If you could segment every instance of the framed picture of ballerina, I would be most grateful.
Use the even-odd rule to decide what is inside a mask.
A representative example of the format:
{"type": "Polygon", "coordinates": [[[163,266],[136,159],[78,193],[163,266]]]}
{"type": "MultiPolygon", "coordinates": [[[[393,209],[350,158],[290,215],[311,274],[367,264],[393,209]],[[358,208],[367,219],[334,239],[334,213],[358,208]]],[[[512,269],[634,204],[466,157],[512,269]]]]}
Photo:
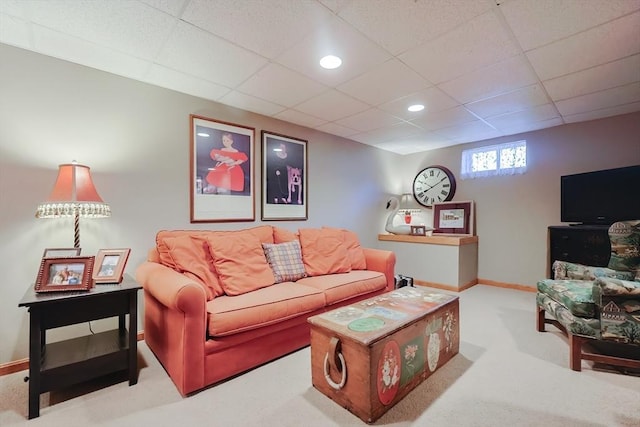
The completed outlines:
{"type": "Polygon", "coordinates": [[[270,132],[262,130],[262,220],[307,220],[308,216],[307,141],[270,132]]]}
{"type": "Polygon", "coordinates": [[[254,148],[255,128],[220,121],[191,114],[190,149],[190,223],[210,222],[255,221],[254,158],[254,148]]]}

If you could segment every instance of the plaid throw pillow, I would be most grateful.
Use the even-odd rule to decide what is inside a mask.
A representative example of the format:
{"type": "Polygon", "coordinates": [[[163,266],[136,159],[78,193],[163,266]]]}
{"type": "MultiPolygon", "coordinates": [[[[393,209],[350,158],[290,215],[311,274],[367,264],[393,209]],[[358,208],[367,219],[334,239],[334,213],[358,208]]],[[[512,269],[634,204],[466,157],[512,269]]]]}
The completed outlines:
{"type": "Polygon", "coordinates": [[[294,281],[307,276],[302,259],[300,243],[296,240],[290,242],[275,244],[263,243],[262,245],[267,260],[274,274],[276,283],[287,281],[294,281]]]}

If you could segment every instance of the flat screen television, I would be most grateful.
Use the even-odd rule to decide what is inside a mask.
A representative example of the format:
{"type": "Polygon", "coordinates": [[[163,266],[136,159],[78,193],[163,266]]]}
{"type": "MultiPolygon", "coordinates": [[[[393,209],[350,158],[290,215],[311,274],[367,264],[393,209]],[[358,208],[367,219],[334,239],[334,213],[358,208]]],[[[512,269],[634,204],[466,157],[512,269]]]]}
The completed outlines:
{"type": "Polygon", "coordinates": [[[568,175],[561,177],[561,222],[591,225],[609,225],[617,221],[640,219],[640,165],[568,175]]]}

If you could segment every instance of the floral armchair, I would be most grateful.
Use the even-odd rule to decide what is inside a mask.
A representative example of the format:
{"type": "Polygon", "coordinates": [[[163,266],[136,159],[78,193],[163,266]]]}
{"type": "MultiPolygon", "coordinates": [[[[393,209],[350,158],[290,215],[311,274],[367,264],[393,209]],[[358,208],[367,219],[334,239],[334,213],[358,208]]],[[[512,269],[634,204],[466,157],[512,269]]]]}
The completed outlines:
{"type": "Polygon", "coordinates": [[[586,360],[629,368],[640,368],[640,220],[616,222],[609,229],[609,236],[611,244],[611,256],[607,267],[594,267],[561,261],[555,261],[553,265],[553,279],[544,279],[537,283],[537,331],[545,332],[545,324],[553,324],[568,335],[570,348],[570,366],[572,370],[581,371],[581,360],[586,360]],[[583,344],[596,342],[611,343],[615,346],[614,353],[591,352],[584,348],[583,344]]]}

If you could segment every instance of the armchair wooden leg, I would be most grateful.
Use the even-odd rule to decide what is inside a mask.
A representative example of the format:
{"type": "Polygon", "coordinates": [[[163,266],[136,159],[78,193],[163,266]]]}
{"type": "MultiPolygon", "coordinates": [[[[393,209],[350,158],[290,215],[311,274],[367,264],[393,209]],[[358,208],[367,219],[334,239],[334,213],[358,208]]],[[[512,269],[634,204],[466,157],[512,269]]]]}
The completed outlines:
{"type": "Polygon", "coordinates": [[[544,332],[545,330],[545,311],[543,307],[537,306],[537,331],[540,332],[544,332]]]}
{"type": "Polygon", "coordinates": [[[582,345],[585,340],[586,339],[569,333],[568,334],[570,350],[570,368],[575,371],[581,371],[582,349],[582,345]]]}

